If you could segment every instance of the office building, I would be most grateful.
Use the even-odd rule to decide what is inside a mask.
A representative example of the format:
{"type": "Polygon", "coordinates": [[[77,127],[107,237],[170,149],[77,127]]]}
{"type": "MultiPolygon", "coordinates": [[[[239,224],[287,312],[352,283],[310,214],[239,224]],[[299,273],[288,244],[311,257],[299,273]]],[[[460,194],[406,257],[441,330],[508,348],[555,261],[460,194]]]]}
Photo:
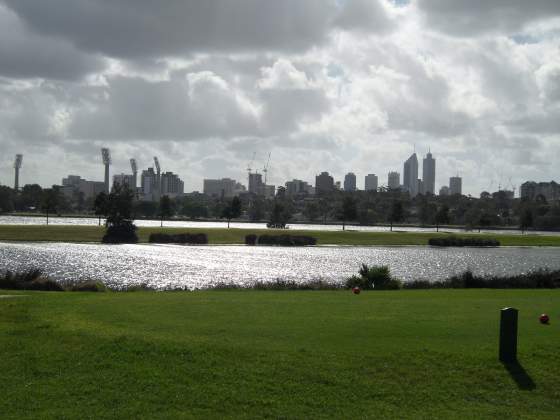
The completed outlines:
{"type": "Polygon", "coordinates": [[[153,168],[150,167],[146,170],[142,171],[141,178],[141,187],[142,199],[146,201],[156,201],[158,192],[157,183],[157,175],[153,168]]]}
{"type": "Polygon", "coordinates": [[[122,173],[124,174],[114,175],[113,178],[113,185],[125,186],[130,189],[132,190],[134,189],[135,179],[134,175],[129,175],[122,173]]]}
{"type": "Polygon", "coordinates": [[[332,176],[330,176],[328,172],[322,172],[320,175],[316,176],[316,180],[315,185],[316,194],[322,194],[329,193],[333,192],[335,188],[334,185],[334,180],[332,176]]]}
{"type": "Polygon", "coordinates": [[[256,173],[250,173],[249,176],[248,180],[248,184],[249,188],[248,189],[249,193],[251,193],[257,195],[264,195],[263,192],[263,188],[264,184],[262,180],[262,174],[256,173]]]}
{"type": "Polygon", "coordinates": [[[560,200],[560,184],[553,181],[549,182],[526,182],[521,185],[520,193],[521,199],[536,200],[538,196],[542,196],[548,202],[555,202],[560,200]]]}
{"type": "Polygon", "coordinates": [[[161,175],[161,196],[168,196],[172,198],[181,197],[184,193],[184,183],[177,175],[172,172],[166,172],[161,175]]]}
{"type": "Polygon", "coordinates": [[[400,174],[397,172],[390,172],[388,175],[388,188],[391,190],[396,190],[400,188],[400,174]]]}
{"type": "Polygon", "coordinates": [[[285,187],[286,185],[286,193],[288,196],[307,195],[313,195],[313,187],[306,182],[298,179],[294,179],[294,180],[286,182],[285,187]]]}
{"type": "Polygon", "coordinates": [[[378,187],[378,177],[374,174],[368,174],[365,178],[365,188],[364,186],[365,191],[377,191],[378,187]]]}
{"type": "Polygon", "coordinates": [[[423,160],[423,176],[422,180],[423,184],[423,189],[419,191],[425,194],[435,194],[435,186],[436,166],[436,162],[433,158],[431,153],[429,152],[423,160]]]}
{"type": "Polygon", "coordinates": [[[418,160],[415,152],[404,164],[404,175],[403,184],[405,191],[408,191],[411,197],[415,197],[418,193],[418,160]]]}
{"type": "Polygon", "coordinates": [[[462,178],[457,176],[458,177],[451,177],[450,180],[449,189],[450,195],[454,195],[459,194],[457,195],[462,195],[462,178]]]}
{"type": "Polygon", "coordinates": [[[356,191],[356,176],[354,173],[350,172],[351,173],[346,174],[344,181],[344,189],[345,191],[349,191],[351,192],[356,191]]]}
{"type": "Polygon", "coordinates": [[[83,194],[84,200],[93,199],[100,193],[105,191],[105,182],[88,181],[83,179],[79,176],[74,175],[70,175],[62,180],[62,186],[61,190],[65,197],[71,199],[75,198],[79,194],[83,194]]]}
{"type": "Polygon", "coordinates": [[[231,198],[240,194],[246,191],[246,187],[236,181],[228,178],[224,178],[219,180],[207,179],[203,180],[203,193],[206,195],[218,198],[231,198]]]}

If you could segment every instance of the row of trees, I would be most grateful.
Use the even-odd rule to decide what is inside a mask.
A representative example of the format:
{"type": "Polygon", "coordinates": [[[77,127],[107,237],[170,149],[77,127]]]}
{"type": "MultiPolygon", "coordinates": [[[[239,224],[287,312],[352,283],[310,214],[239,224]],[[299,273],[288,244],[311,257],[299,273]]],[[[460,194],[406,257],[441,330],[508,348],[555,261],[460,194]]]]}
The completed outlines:
{"type": "MultiPolygon", "coordinates": [[[[492,194],[484,193],[478,198],[463,196],[444,196],[420,195],[411,199],[408,194],[396,191],[378,192],[357,191],[352,193],[337,191],[325,196],[313,197],[304,196],[294,197],[288,196],[283,188],[279,188],[277,196],[271,200],[249,194],[233,199],[212,198],[202,194],[190,194],[173,200],[164,195],[159,202],[133,201],[131,205],[132,218],[159,218],[163,220],[177,216],[194,220],[203,219],[223,219],[229,221],[240,218],[250,221],[266,221],[272,226],[281,227],[292,220],[330,223],[338,221],[344,226],[348,223],[356,223],[364,225],[406,223],[435,226],[444,225],[464,226],[471,229],[490,227],[511,227],[547,229],[560,229],[560,207],[558,203],[548,203],[544,197],[539,197],[534,201],[513,199],[504,192],[492,194]]],[[[107,214],[104,204],[108,197],[103,193],[88,202],[78,197],[65,197],[57,187],[42,190],[39,185],[26,185],[18,195],[8,187],[0,186],[0,212],[31,211],[65,214],[74,213],[96,214],[101,217],[107,214]]]]}

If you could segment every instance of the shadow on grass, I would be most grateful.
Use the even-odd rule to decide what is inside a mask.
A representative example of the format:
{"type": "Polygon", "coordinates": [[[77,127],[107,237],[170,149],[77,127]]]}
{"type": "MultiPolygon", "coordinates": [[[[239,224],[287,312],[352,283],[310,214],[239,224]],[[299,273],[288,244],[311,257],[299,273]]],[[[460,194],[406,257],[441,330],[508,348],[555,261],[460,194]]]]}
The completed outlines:
{"type": "Polygon", "coordinates": [[[532,390],[536,389],[536,384],[523,367],[517,360],[513,362],[502,362],[504,366],[512,378],[516,383],[519,389],[524,390],[532,390]]]}

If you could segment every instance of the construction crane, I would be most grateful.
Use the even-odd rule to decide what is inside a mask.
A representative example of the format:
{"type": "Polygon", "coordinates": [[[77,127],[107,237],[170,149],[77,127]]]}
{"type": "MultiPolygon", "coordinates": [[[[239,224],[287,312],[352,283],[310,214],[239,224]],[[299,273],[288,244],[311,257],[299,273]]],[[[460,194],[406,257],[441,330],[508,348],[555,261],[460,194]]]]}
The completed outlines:
{"type": "Polygon", "coordinates": [[[19,172],[22,166],[23,156],[22,154],[17,154],[15,159],[14,166],[15,172],[14,189],[17,193],[19,190],[19,172]]]}
{"type": "Polygon", "coordinates": [[[252,171],[252,166],[254,161],[256,157],[256,152],[254,152],[251,160],[249,164],[248,165],[247,170],[250,175],[252,171]]]}
{"type": "Polygon", "coordinates": [[[264,176],[265,174],[264,184],[267,185],[267,179],[269,168],[268,170],[269,166],[271,157],[271,152],[269,152],[268,159],[266,164],[263,170],[264,176]]]}

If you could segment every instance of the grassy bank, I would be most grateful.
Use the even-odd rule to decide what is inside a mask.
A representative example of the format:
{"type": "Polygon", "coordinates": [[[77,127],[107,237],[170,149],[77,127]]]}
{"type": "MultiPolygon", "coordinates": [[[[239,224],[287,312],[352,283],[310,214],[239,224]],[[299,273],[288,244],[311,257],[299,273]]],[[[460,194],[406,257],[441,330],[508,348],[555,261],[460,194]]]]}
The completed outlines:
{"type": "Polygon", "coordinates": [[[348,292],[291,292],[101,293],[25,293],[26,297],[8,299],[0,297],[0,356],[4,389],[0,396],[3,418],[82,418],[84,413],[93,418],[402,418],[556,418],[560,408],[560,322],[559,315],[560,291],[455,291],[441,290],[363,293],[357,297],[348,292]],[[506,369],[497,359],[497,347],[499,308],[511,305],[520,309],[519,352],[522,369],[506,369]],[[552,316],[551,326],[540,325],[536,319],[544,311],[552,316]]]}
{"type": "MultiPolygon", "coordinates": [[[[142,227],[137,231],[141,242],[146,243],[150,234],[160,232],[172,234],[181,232],[200,233],[208,233],[209,244],[243,244],[245,236],[249,234],[260,235],[264,234],[287,233],[294,235],[309,235],[317,238],[319,245],[427,245],[430,238],[450,236],[444,233],[385,232],[335,231],[312,231],[291,229],[287,232],[261,229],[173,228],[142,227]]],[[[2,225],[0,229],[0,241],[45,241],[68,242],[100,242],[104,231],[104,227],[92,226],[20,226],[2,225]]],[[[458,237],[465,238],[474,237],[484,239],[498,238],[503,246],[560,246],[560,236],[514,235],[459,234],[458,237]]]]}

